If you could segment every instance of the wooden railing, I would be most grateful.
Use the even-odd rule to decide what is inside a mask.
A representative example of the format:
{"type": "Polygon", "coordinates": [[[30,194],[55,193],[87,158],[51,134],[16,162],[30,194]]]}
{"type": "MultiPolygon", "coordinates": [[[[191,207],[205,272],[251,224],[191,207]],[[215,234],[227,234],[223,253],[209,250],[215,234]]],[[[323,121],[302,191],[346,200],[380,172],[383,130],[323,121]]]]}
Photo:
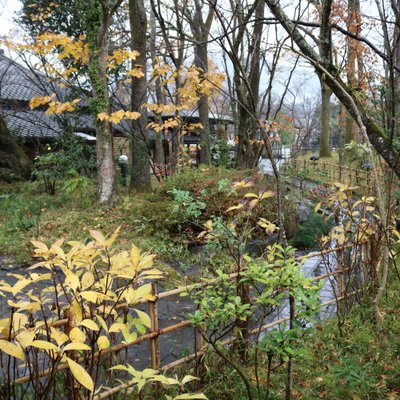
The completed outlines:
{"type": "MultiPolygon", "coordinates": [[[[198,336],[197,347],[194,353],[165,365],[161,365],[160,356],[160,345],[159,340],[160,336],[192,326],[190,320],[186,320],[173,324],[161,329],[159,327],[158,303],[164,300],[183,293],[187,293],[196,288],[201,287],[205,287],[216,282],[216,279],[210,279],[202,282],[155,294],[155,301],[142,300],[139,304],[147,304],[151,325],[149,332],[128,343],[119,343],[106,349],[94,354],[92,359],[98,359],[131,347],[146,341],[150,342],[149,350],[150,356],[150,367],[157,370],[165,371],[177,367],[203,355],[206,351],[206,347],[200,335],[198,336]]],[[[349,245],[312,253],[294,258],[300,262],[317,256],[322,257],[332,253],[341,254],[344,250],[353,248],[355,246],[349,243],[349,245]]],[[[312,278],[315,282],[338,275],[341,276],[351,269],[344,267],[340,261],[343,257],[337,257],[338,262],[337,269],[312,278]]],[[[99,400],[104,399],[120,391],[129,387],[129,384],[122,384],[94,397],[94,400],[99,400]]],[[[248,333],[253,334],[270,329],[287,321],[290,317],[286,317],[274,321],[265,325],[260,328],[254,329],[248,333]]],[[[333,304],[345,298],[343,290],[339,287],[336,297],[320,304],[323,306],[333,304]]],[[[52,321],[48,326],[59,327],[63,326],[67,329],[70,321],[67,317],[56,321],[52,321]]],[[[26,375],[15,380],[12,384],[20,384],[28,382],[33,378],[30,375],[26,375]]],[[[40,372],[35,375],[35,380],[48,375],[55,370],[50,368],[40,372]]],[[[67,370],[68,366],[66,363],[57,365],[57,371],[67,370]]],[[[229,338],[223,342],[224,346],[230,344],[235,339],[229,338]]],[[[85,360],[82,356],[74,361],[81,363],[85,360]]],[[[231,280],[237,276],[236,272],[228,276],[231,280]]],[[[125,303],[117,306],[119,308],[127,307],[125,303]]],[[[346,296],[354,295],[351,293],[346,296]]]]}
{"type": "MultiPolygon", "coordinates": [[[[372,171],[368,170],[359,169],[338,164],[334,164],[319,160],[315,161],[304,159],[298,159],[294,158],[289,161],[289,164],[295,173],[307,172],[311,179],[320,179],[326,181],[335,181],[352,186],[356,186],[373,191],[374,187],[374,176],[372,171]]],[[[383,173],[378,172],[379,179],[383,179],[383,173]]]]}

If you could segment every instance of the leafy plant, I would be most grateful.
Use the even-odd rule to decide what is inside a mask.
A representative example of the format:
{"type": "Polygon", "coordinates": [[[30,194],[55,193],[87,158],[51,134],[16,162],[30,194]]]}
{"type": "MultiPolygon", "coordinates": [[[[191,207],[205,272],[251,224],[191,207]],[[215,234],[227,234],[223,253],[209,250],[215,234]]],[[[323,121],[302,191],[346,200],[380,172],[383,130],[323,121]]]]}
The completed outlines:
{"type": "Polygon", "coordinates": [[[171,193],[173,197],[173,202],[172,213],[176,214],[180,214],[184,219],[195,220],[201,215],[203,210],[206,208],[206,204],[200,200],[195,200],[189,192],[181,190],[176,189],[172,189],[169,193],[171,193]]]}
{"type": "Polygon", "coordinates": [[[54,374],[59,370],[67,369],[76,382],[73,387],[82,394],[97,391],[99,370],[104,367],[101,361],[101,352],[111,347],[117,338],[118,342],[128,343],[136,339],[138,334],[143,334],[150,325],[150,320],[146,313],[134,307],[139,301],[153,298],[151,284],[142,284],[143,279],[156,278],[161,277],[161,273],[152,267],[154,255],[141,253],[137,247],[133,246],[130,252],[115,252],[112,246],[118,234],[118,229],[108,238],[97,231],[91,231],[92,240],[85,244],[78,242],[69,242],[68,252],[62,248],[62,241],[58,241],[48,248],[43,242],[33,242],[35,249],[35,256],[41,259],[26,275],[12,276],[17,279],[13,285],[4,281],[0,282],[0,294],[7,298],[11,309],[10,315],[2,320],[0,325],[3,335],[0,346],[3,355],[8,355],[10,361],[3,368],[3,376],[7,378],[0,388],[5,399],[15,396],[18,378],[28,381],[36,395],[45,396],[55,390],[54,374]],[[67,317],[67,330],[63,331],[53,321],[67,317]],[[18,368],[22,363],[30,366],[28,371],[18,368]],[[126,306],[131,306],[134,314],[126,314],[126,306]],[[39,375],[44,375],[40,381],[35,377],[39,375]],[[20,372],[27,378],[20,378],[20,372]]]}

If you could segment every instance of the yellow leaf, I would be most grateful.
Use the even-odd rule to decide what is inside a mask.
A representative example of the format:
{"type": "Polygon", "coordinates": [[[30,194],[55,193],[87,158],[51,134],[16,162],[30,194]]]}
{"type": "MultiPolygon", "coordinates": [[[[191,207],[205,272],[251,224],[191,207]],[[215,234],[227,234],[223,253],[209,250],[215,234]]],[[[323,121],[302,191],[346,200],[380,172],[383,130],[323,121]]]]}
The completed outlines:
{"type": "Polygon", "coordinates": [[[74,342],[79,342],[84,343],[86,340],[86,335],[80,328],[76,327],[74,327],[70,332],[69,334],[69,338],[74,342]]]}
{"type": "Polygon", "coordinates": [[[0,340],[0,350],[13,357],[24,361],[25,357],[22,348],[18,345],[4,340],[0,340]]]}
{"type": "Polygon", "coordinates": [[[258,200],[259,196],[257,194],[253,193],[248,193],[243,196],[246,198],[257,198],[258,200]]]}
{"type": "Polygon", "coordinates": [[[230,212],[228,211],[238,210],[242,208],[243,208],[244,204],[238,204],[240,205],[229,207],[225,212],[225,213],[230,212]]]}
{"type": "Polygon", "coordinates": [[[64,269],[64,270],[66,276],[65,280],[65,284],[69,287],[74,291],[76,291],[80,286],[80,281],[78,277],[72,272],[66,269],[64,269]]]}
{"type": "Polygon", "coordinates": [[[135,266],[136,268],[140,261],[140,252],[138,248],[134,245],[132,245],[131,250],[130,256],[134,266],[135,266]]]}
{"type": "Polygon", "coordinates": [[[51,327],[51,338],[56,342],[58,346],[60,346],[69,340],[69,337],[63,332],[53,327],[51,327]]]}
{"type": "Polygon", "coordinates": [[[262,194],[260,198],[260,200],[266,199],[274,196],[275,194],[275,193],[271,191],[267,191],[263,193],[262,194]]]}
{"type": "Polygon", "coordinates": [[[48,252],[49,249],[48,248],[43,242],[38,241],[34,241],[32,240],[31,242],[36,249],[42,252],[48,252]]]}
{"type": "Polygon", "coordinates": [[[97,318],[101,325],[103,329],[107,332],[108,332],[107,324],[106,323],[104,319],[99,315],[98,314],[97,318]]]}
{"type": "Polygon", "coordinates": [[[90,233],[93,238],[101,245],[104,245],[105,241],[105,238],[103,234],[98,231],[94,230],[90,230],[90,233]]]}
{"type": "Polygon", "coordinates": [[[149,316],[145,312],[135,309],[135,311],[138,315],[139,318],[143,325],[149,328],[151,327],[151,321],[149,316]]]}
{"type": "Polygon", "coordinates": [[[126,324],[122,323],[115,323],[111,325],[109,329],[109,333],[117,333],[121,331],[126,328],[126,324]]]}
{"type": "Polygon", "coordinates": [[[93,273],[89,271],[88,271],[82,276],[81,281],[81,285],[82,289],[86,289],[92,285],[94,285],[93,284],[95,280],[93,273]]]}
{"type": "Polygon", "coordinates": [[[66,360],[68,364],[70,370],[75,379],[83,386],[89,390],[89,391],[93,392],[94,388],[94,384],[93,381],[90,376],[85,370],[84,368],[74,361],[68,357],[66,357],[66,360]]]}
{"type": "Polygon", "coordinates": [[[53,343],[43,340],[34,340],[31,344],[31,346],[37,348],[41,349],[46,350],[58,351],[58,348],[53,343]]]}
{"type": "Polygon", "coordinates": [[[105,247],[109,247],[113,244],[119,233],[121,226],[119,226],[113,233],[110,237],[110,238],[107,239],[104,244],[105,247]]]}
{"type": "Polygon", "coordinates": [[[79,325],[87,328],[94,331],[98,331],[99,329],[98,325],[92,320],[88,319],[84,319],[79,325]]]}
{"type": "Polygon", "coordinates": [[[91,347],[85,344],[86,343],[77,342],[73,342],[68,344],[63,348],[64,353],[65,351],[76,350],[91,350],[91,347]]]}
{"type": "Polygon", "coordinates": [[[110,343],[108,337],[103,335],[98,338],[97,342],[99,349],[99,350],[103,350],[108,348],[110,347],[110,343]]]}
{"type": "Polygon", "coordinates": [[[71,318],[73,325],[77,325],[82,321],[83,317],[81,308],[78,301],[75,299],[74,299],[69,309],[71,316],[71,318]]]}
{"type": "Polygon", "coordinates": [[[15,338],[22,347],[25,348],[31,345],[35,337],[35,333],[34,331],[30,331],[26,330],[21,332],[15,338]]]}

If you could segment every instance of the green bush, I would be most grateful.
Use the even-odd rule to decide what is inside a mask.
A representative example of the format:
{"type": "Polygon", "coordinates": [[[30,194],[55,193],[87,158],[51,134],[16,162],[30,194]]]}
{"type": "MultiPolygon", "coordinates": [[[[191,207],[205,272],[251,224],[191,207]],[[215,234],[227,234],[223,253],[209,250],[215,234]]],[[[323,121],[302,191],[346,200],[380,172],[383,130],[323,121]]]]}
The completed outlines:
{"type": "Polygon", "coordinates": [[[332,226],[332,222],[326,222],[323,216],[317,214],[313,211],[311,211],[308,221],[301,224],[298,230],[295,235],[291,240],[291,245],[299,249],[310,249],[316,247],[317,244],[320,237],[328,234],[332,226]]]}

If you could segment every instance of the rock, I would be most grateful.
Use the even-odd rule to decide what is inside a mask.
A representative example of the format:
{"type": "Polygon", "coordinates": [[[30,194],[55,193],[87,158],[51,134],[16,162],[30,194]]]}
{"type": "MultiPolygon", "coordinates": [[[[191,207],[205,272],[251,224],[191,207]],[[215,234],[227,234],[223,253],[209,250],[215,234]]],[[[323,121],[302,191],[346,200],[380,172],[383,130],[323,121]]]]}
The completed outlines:
{"type": "Polygon", "coordinates": [[[0,269],[6,271],[10,271],[21,267],[16,263],[14,258],[9,256],[0,256],[0,269]]]}
{"type": "Polygon", "coordinates": [[[304,204],[300,204],[298,209],[299,215],[299,223],[307,222],[310,216],[311,210],[308,206],[304,204]]]}
{"type": "Polygon", "coordinates": [[[372,168],[372,163],[366,162],[367,163],[363,163],[361,166],[361,169],[366,171],[370,171],[372,168]]]}

